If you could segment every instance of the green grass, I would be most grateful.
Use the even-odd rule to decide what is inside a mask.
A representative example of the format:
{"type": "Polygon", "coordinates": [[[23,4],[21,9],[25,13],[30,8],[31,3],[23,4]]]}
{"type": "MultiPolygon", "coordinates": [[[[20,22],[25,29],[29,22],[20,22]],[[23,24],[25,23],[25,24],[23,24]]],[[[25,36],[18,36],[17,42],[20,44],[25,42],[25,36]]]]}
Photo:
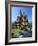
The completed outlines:
{"type": "Polygon", "coordinates": [[[11,33],[14,33],[14,36],[19,36],[21,31],[21,29],[20,28],[16,28],[12,29],[11,27],[11,33]]]}

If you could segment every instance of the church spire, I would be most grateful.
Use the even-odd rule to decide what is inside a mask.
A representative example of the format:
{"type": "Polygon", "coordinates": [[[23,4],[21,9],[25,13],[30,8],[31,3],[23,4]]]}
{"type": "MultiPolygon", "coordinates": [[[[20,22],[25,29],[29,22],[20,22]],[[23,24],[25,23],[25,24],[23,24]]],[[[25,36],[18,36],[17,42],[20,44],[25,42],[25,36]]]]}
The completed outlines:
{"type": "Polygon", "coordinates": [[[21,9],[20,10],[20,16],[23,16],[21,9]]]}

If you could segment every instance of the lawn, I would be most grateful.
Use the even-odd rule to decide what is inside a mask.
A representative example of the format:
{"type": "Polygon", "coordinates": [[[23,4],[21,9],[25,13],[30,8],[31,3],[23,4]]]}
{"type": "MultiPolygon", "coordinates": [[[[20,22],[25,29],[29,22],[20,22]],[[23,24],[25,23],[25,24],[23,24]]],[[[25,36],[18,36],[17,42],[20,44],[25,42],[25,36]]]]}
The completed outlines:
{"type": "Polygon", "coordinates": [[[23,31],[19,28],[15,28],[13,30],[11,27],[11,34],[14,33],[14,36],[19,36],[21,31],[23,31]]]}

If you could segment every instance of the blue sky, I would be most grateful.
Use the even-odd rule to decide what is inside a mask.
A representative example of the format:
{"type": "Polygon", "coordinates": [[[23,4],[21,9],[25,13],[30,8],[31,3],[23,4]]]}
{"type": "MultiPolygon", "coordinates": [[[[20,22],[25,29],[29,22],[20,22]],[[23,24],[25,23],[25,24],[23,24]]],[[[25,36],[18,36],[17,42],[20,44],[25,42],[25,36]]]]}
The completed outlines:
{"type": "Polygon", "coordinates": [[[17,17],[19,14],[20,10],[25,13],[26,16],[27,14],[27,19],[30,21],[32,21],[32,7],[11,7],[11,20],[12,22],[16,21],[17,17]]]}

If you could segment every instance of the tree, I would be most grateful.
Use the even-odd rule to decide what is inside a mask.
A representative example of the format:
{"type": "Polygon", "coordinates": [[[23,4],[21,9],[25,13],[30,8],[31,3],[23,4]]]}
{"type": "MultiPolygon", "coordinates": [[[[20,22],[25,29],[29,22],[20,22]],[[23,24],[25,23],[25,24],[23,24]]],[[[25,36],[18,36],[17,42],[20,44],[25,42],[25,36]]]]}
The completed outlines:
{"type": "Polygon", "coordinates": [[[30,24],[30,31],[32,28],[32,21],[30,24]]]}
{"type": "Polygon", "coordinates": [[[30,28],[30,32],[32,28],[32,22],[29,22],[29,26],[28,27],[30,28]]]}

